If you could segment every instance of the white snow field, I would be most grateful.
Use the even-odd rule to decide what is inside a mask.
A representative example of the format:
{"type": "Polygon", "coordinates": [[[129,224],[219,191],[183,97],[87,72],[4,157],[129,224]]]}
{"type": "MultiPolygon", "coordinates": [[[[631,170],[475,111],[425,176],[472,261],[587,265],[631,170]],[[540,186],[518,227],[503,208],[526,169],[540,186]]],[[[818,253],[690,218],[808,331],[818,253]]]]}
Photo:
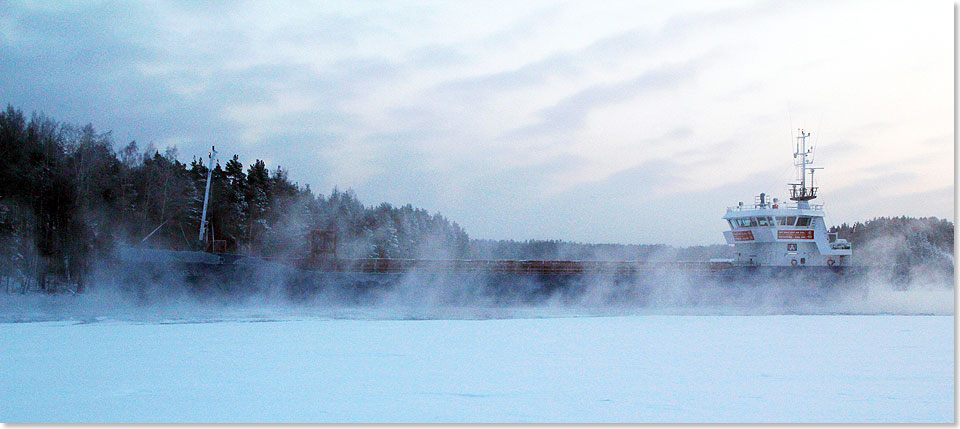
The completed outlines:
{"type": "Polygon", "coordinates": [[[311,318],[272,320],[252,318],[202,323],[148,323],[127,321],[0,323],[0,421],[9,422],[954,422],[954,316],[826,315],[706,316],[631,315],[610,317],[552,317],[475,320],[352,320],[311,318]]]}

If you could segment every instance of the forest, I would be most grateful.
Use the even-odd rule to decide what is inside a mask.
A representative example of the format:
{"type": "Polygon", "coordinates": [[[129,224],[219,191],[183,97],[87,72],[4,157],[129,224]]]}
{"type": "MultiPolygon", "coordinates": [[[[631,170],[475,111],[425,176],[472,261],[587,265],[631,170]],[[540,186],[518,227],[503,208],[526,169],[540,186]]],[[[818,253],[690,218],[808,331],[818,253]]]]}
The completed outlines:
{"type": "MultiPolygon", "coordinates": [[[[90,125],[80,126],[58,122],[39,113],[28,118],[10,105],[0,115],[0,161],[4,167],[0,173],[0,274],[45,272],[69,278],[84,275],[96,261],[109,258],[117,245],[135,245],[178,250],[199,249],[198,234],[208,169],[202,159],[180,162],[176,148],[167,148],[162,154],[150,145],[142,150],[134,140],[116,150],[110,133],[99,133],[90,125]]],[[[341,257],[411,258],[429,252],[428,257],[464,258],[469,252],[469,238],[462,228],[441,215],[407,205],[398,208],[386,203],[365,207],[352,191],[333,190],[329,195],[315,195],[310,187],[291,182],[283,168],[270,169],[259,159],[245,167],[236,155],[223,164],[217,163],[212,172],[211,201],[208,214],[211,236],[224,245],[223,251],[264,256],[296,255],[306,251],[308,233],[318,230],[336,231],[341,257]]]]}
{"type": "MultiPolygon", "coordinates": [[[[203,158],[182,162],[176,148],[142,147],[135,141],[116,146],[110,132],[99,132],[91,125],[77,125],[59,122],[36,112],[28,117],[11,105],[0,113],[0,256],[0,276],[28,278],[36,273],[52,274],[69,280],[81,278],[99,262],[110,258],[119,244],[178,250],[199,250],[198,235],[208,169],[203,158]]],[[[315,194],[309,186],[290,181],[286,171],[279,167],[271,169],[258,159],[245,166],[236,154],[213,167],[208,233],[222,246],[217,251],[262,256],[296,256],[308,252],[310,232],[329,230],[336,235],[338,256],[349,258],[559,259],[568,260],[610,259],[625,260],[699,260],[729,256],[729,247],[718,245],[681,248],[662,245],[573,243],[556,240],[531,240],[525,241],[472,239],[455,221],[409,204],[397,207],[387,203],[365,206],[351,190],[333,189],[329,195],[315,194]]],[[[948,259],[953,266],[953,223],[943,219],[898,217],[846,224],[831,229],[856,245],[888,237],[888,259],[909,263],[925,258],[948,259]]]]}
{"type": "Polygon", "coordinates": [[[855,245],[858,258],[880,264],[899,264],[910,265],[925,264],[952,269],[954,257],[954,223],[947,220],[930,217],[913,218],[901,216],[899,217],[878,217],[865,222],[845,223],[830,228],[830,232],[838,232],[838,237],[846,239],[855,245]]]}

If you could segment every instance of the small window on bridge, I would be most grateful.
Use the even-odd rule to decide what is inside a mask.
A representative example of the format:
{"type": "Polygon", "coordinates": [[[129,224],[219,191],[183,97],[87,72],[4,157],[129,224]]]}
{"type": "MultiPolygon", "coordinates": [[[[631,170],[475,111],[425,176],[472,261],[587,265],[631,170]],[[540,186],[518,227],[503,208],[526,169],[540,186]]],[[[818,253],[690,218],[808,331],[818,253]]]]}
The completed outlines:
{"type": "Polygon", "coordinates": [[[785,224],[786,218],[787,217],[781,216],[777,216],[776,219],[776,223],[778,226],[782,226],[785,224]]]}
{"type": "Polygon", "coordinates": [[[757,222],[758,226],[768,226],[767,219],[764,217],[759,217],[758,219],[757,217],[757,222]]]}
{"type": "Polygon", "coordinates": [[[811,218],[806,216],[800,216],[798,218],[796,226],[805,226],[803,227],[810,226],[810,224],[811,218]]]}
{"type": "Polygon", "coordinates": [[[729,219],[727,219],[727,221],[731,229],[731,230],[736,229],[736,227],[734,223],[729,219]]]}
{"type": "Polygon", "coordinates": [[[792,226],[794,225],[796,221],[796,217],[794,216],[789,216],[786,219],[786,221],[785,225],[788,226],[792,226]]]}

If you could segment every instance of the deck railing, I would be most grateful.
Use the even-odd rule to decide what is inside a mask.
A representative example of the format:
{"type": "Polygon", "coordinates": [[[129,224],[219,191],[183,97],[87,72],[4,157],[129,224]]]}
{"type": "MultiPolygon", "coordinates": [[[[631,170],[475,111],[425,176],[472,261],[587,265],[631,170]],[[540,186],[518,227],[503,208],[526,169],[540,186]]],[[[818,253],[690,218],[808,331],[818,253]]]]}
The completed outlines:
{"type": "MultiPolygon", "coordinates": [[[[774,205],[767,203],[763,205],[758,204],[754,204],[751,206],[744,205],[742,206],[728,206],[727,209],[729,211],[740,211],[749,210],[768,209],[772,209],[774,205]]],[[[777,209],[801,209],[798,204],[789,204],[777,203],[777,209]]],[[[823,210],[823,204],[810,204],[809,207],[810,210],[823,210]]]]}

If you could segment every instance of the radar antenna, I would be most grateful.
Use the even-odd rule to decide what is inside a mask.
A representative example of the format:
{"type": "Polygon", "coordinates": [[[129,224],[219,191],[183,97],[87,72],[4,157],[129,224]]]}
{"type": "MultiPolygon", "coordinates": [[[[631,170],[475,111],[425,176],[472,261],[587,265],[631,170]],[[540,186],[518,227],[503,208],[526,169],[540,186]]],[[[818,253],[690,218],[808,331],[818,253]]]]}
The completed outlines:
{"type": "Polygon", "coordinates": [[[800,128],[794,155],[795,161],[795,166],[799,167],[799,183],[791,183],[791,195],[790,199],[799,202],[806,202],[815,198],[818,189],[814,184],[813,179],[815,170],[823,168],[819,167],[808,167],[813,161],[808,159],[812,152],[812,148],[808,148],[806,144],[806,138],[811,135],[800,128]],[[809,183],[807,180],[808,171],[810,178],[809,183]]]}

